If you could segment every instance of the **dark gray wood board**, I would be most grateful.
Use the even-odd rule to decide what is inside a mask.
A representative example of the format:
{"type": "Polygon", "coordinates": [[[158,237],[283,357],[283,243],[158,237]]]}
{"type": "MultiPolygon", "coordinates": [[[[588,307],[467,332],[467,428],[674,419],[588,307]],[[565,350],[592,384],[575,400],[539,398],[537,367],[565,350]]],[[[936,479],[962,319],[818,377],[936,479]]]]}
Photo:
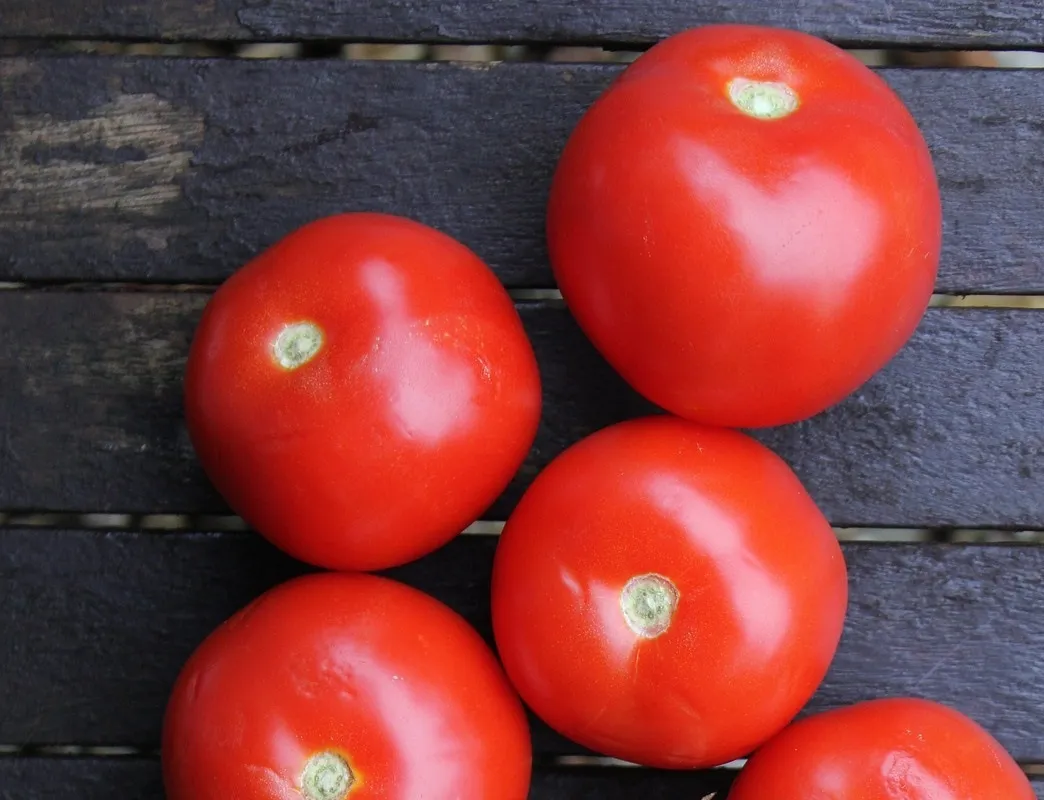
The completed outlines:
{"type": "Polygon", "coordinates": [[[291,40],[305,38],[446,42],[605,42],[643,45],[689,26],[721,22],[741,22],[797,28],[844,43],[965,48],[1044,46],[1044,23],[1033,0],[1009,0],[1003,4],[984,0],[951,0],[943,6],[919,0],[819,0],[764,3],[760,0],[703,0],[662,0],[654,4],[644,0],[496,0],[455,0],[419,3],[408,0],[127,0],[119,4],[103,0],[82,0],[74,5],[61,0],[0,0],[0,37],[149,38],[208,40],[291,40]]]}
{"type": "MultiPolygon", "coordinates": [[[[0,743],[158,746],[161,720],[170,687],[185,659],[215,626],[268,587],[309,569],[287,558],[252,533],[197,534],[115,533],[12,528],[0,531],[0,612],[8,645],[0,650],[0,743]]],[[[827,679],[806,712],[878,696],[915,694],[950,703],[976,718],[1023,762],[1044,762],[1044,624],[1038,611],[1044,603],[1044,548],[1029,546],[988,546],[845,544],[852,596],[843,641],[827,679]]],[[[465,535],[423,559],[386,573],[432,594],[463,615],[491,643],[488,591],[496,536],[465,535]]],[[[584,752],[533,719],[534,748],[541,755],[584,752]]]]}
{"type": "MultiPolygon", "coordinates": [[[[459,238],[486,259],[509,287],[553,286],[544,240],[544,213],[549,182],[562,147],[580,115],[619,72],[618,65],[504,64],[496,66],[314,60],[282,61],[60,57],[0,59],[0,280],[218,282],[272,241],[313,218],[347,210],[375,209],[414,217],[459,238]]],[[[944,197],[945,241],[938,292],[1044,292],[1044,233],[1035,199],[1044,180],[1040,140],[1044,125],[1044,72],[1030,70],[884,70],[884,76],[910,106],[932,148],[944,197]]]]}
{"type": "MultiPolygon", "coordinates": [[[[1044,469],[1044,313],[1029,310],[931,309],[907,348],[863,389],[837,407],[800,424],[755,432],[756,436],[782,455],[794,468],[831,521],[839,525],[1018,527],[1044,528],[1044,495],[1039,488],[1044,469]]],[[[3,291],[0,298],[0,510],[227,513],[228,508],[211,487],[197,463],[184,424],[181,397],[185,355],[207,293],[3,291]]],[[[528,302],[518,306],[541,366],[544,389],[543,420],[534,446],[511,486],[486,514],[491,519],[504,519],[539,469],[568,445],[610,423],[656,411],[627,387],[587,341],[561,302],[528,302]]]]}
{"type": "MultiPolygon", "coordinates": [[[[115,797],[125,800],[160,800],[164,797],[160,763],[158,758],[12,757],[0,759],[0,800],[110,800],[115,797]]],[[[645,800],[700,800],[706,793],[725,790],[733,777],[732,771],[688,773],[626,768],[552,767],[537,765],[534,770],[529,797],[533,800],[631,800],[637,796],[645,800]]]]}
{"type": "MultiPolygon", "coordinates": [[[[111,800],[114,796],[124,800],[159,800],[164,796],[159,759],[139,758],[78,758],[0,758],[0,800],[111,800]]],[[[537,766],[534,771],[530,795],[531,800],[632,800],[637,797],[648,800],[700,800],[706,792],[725,791],[732,775],[724,770],[719,773],[686,773],[627,768],[554,768],[537,766]]],[[[1044,780],[1032,780],[1037,797],[1044,796],[1044,780]]]]}

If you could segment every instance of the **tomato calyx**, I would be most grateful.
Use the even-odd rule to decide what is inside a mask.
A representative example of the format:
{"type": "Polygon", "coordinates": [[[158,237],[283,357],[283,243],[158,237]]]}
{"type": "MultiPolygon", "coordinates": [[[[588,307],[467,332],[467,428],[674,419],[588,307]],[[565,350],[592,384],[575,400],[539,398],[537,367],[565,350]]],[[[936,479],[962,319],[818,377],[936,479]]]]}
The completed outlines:
{"type": "Polygon", "coordinates": [[[323,329],[311,321],[303,321],[288,325],[279,333],[273,344],[273,352],[276,362],[285,369],[293,370],[303,365],[312,359],[320,350],[324,341],[323,329]]]}
{"type": "Polygon", "coordinates": [[[621,592],[620,603],[624,618],[631,630],[643,638],[649,639],[657,638],[668,630],[679,600],[679,593],[676,586],[667,578],[654,572],[632,577],[625,585],[621,592]]]}
{"type": "Polygon", "coordinates": [[[786,83],[780,82],[751,80],[741,77],[735,77],[727,85],[727,93],[732,104],[743,113],[760,120],[776,120],[790,115],[800,106],[800,99],[794,90],[786,83]]]}
{"type": "Polygon", "coordinates": [[[355,783],[355,776],[346,760],[338,753],[331,751],[322,751],[313,755],[306,764],[301,777],[301,794],[307,800],[345,800],[355,783]]]}

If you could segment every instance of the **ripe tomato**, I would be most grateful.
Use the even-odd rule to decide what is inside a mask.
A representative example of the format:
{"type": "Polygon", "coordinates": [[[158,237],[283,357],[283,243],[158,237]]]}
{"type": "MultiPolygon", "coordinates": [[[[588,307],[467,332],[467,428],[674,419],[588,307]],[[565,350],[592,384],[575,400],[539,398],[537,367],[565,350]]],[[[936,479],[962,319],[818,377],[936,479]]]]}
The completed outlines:
{"type": "Polygon", "coordinates": [[[191,438],[205,471],[231,507],[268,539],[297,558],[326,568],[374,570],[402,564],[438,548],[482,514],[508,484],[532,446],[540,416],[541,386],[535,357],[514,305],[496,277],[476,255],[446,235],[408,219],[357,212],[323,219],[298,229],[235,273],[215,294],[204,311],[189,354],[185,383],[186,417],[191,438]]]}
{"type": "Polygon", "coordinates": [[[729,24],[695,29],[664,40],[632,64],[586,112],[567,143],[554,177],[547,217],[549,250],[555,275],[568,306],[597,348],[638,392],[675,414],[713,424],[757,428],[809,417],[854,391],[901,349],[920,321],[934,286],[941,241],[941,205],[930,153],[911,115],[886,84],[854,57],[817,38],[794,31],[729,24]]]}
{"type": "Polygon", "coordinates": [[[1023,770],[991,735],[962,713],[935,702],[911,698],[890,698],[863,702],[808,717],[793,724],[756,752],[742,771],[727,799],[733,800],[867,800],[1034,800],[1035,794],[1023,770]]]}
{"type": "Polygon", "coordinates": [[[509,677],[533,711],[561,734],[595,751],[656,767],[706,767],[739,758],[784,727],[809,699],[824,677],[840,639],[847,603],[847,571],[836,535],[788,466],[772,452],[743,433],[700,425],[665,415],[619,423],[596,433],[565,450],[537,477],[506,524],[494,559],[492,611],[497,646],[509,677]]]}
{"type": "Polygon", "coordinates": [[[174,686],[164,723],[162,755],[167,800],[418,800],[525,800],[532,766],[530,737],[524,709],[489,648],[466,622],[443,604],[415,589],[383,577],[360,573],[320,573],[292,580],[264,594],[214,631],[188,660],[174,686]]]}

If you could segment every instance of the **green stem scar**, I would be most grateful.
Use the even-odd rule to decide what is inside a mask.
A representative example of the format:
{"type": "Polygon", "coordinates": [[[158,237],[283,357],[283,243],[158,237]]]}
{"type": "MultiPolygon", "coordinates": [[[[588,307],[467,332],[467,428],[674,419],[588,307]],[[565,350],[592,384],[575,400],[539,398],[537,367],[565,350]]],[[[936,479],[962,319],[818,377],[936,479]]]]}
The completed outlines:
{"type": "Polygon", "coordinates": [[[771,120],[783,118],[794,112],[800,104],[799,98],[790,86],[780,82],[754,81],[738,77],[729,82],[727,88],[730,100],[739,110],[748,115],[761,120],[771,120]]]}
{"type": "Polygon", "coordinates": [[[620,598],[621,609],[628,626],[639,636],[649,639],[656,638],[665,632],[669,627],[679,599],[679,592],[673,583],[663,576],[655,573],[649,573],[631,578],[623,588],[620,598]]]}
{"type": "Polygon", "coordinates": [[[275,359],[280,366],[286,369],[296,369],[311,360],[321,349],[324,339],[322,330],[314,323],[305,321],[288,325],[279,334],[273,344],[273,352],[275,359]]]}
{"type": "Polygon", "coordinates": [[[301,779],[301,795],[308,800],[345,800],[356,780],[346,760],[337,753],[330,751],[323,751],[312,756],[306,764],[301,779]]]}

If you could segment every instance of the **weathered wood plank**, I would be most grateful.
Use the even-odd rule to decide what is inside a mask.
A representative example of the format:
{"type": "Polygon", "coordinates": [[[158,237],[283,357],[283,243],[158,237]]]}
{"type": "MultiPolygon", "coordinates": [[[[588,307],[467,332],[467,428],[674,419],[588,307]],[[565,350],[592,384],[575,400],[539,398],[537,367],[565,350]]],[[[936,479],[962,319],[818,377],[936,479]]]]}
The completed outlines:
{"type": "MultiPolygon", "coordinates": [[[[264,246],[311,218],[350,209],[375,209],[412,216],[458,237],[486,258],[509,287],[552,286],[543,233],[546,194],[559,151],[583,110],[619,71],[620,66],[517,63],[477,67],[383,62],[72,58],[0,58],[0,280],[219,281],[264,246]]],[[[1038,71],[886,70],[883,74],[912,108],[933,148],[944,196],[945,244],[937,291],[954,293],[1044,291],[1044,233],[1036,200],[1044,178],[1039,142],[1044,125],[1044,74],[1038,71]]]]}
{"type": "MultiPolygon", "coordinates": [[[[159,760],[154,758],[17,758],[0,758],[0,800],[110,800],[115,796],[125,800],[156,800],[162,796],[162,784],[159,760]]],[[[705,792],[725,791],[733,775],[723,770],[719,773],[669,772],[627,768],[583,768],[538,766],[534,771],[530,800],[629,800],[635,797],[651,800],[675,800],[679,798],[701,798],[705,792]]],[[[1032,783],[1038,796],[1044,796],[1044,780],[1033,779],[1032,783]]]]}
{"type": "MultiPolygon", "coordinates": [[[[63,757],[0,757],[0,800],[111,800],[114,796],[124,800],[157,800],[164,796],[159,759],[155,758],[121,757],[117,758],[63,757]]],[[[666,772],[628,768],[551,767],[537,765],[534,770],[530,794],[531,800],[629,800],[637,796],[649,800],[673,800],[680,797],[699,799],[707,793],[726,789],[733,776],[732,771],[702,772],[666,772]]]]}
{"type": "MultiPolygon", "coordinates": [[[[1039,488],[1044,469],[1044,358],[1044,314],[1035,311],[932,309],[911,342],[888,367],[845,403],[804,423],[755,433],[790,462],[830,519],[837,525],[945,525],[1034,528],[1044,526],[1044,495],[1039,488]]],[[[200,470],[183,423],[181,396],[184,359],[199,313],[209,296],[203,293],[0,291],[0,510],[222,513],[229,511],[200,470]]],[[[561,303],[521,303],[519,309],[541,365],[544,387],[543,418],[534,448],[512,485],[487,513],[490,519],[504,519],[537,471],[569,444],[605,425],[655,410],[626,386],[593,349],[561,303]]]]}
{"type": "Polygon", "coordinates": [[[843,43],[970,48],[1044,45],[1044,25],[1033,0],[1010,0],[1003,4],[981,0],[952,0],[943,6],[919,0],[819,0],[764,3],[759,0],[707,0],[695,5],[685,0],[615,0],[606,3],[595,0],[500,0],[494,3],[471,0],[419,4],[405,0],[206,0],[128,0],[122,3],[86,0],[71,5],[61,0],[0,0],[0,37],[153,38],[219,40],[288,40],[306,38],[335,38],[441,42],[535,41],[645,44],[685,27],[716,22],[746,22],[799,28],[843,43]]]}
{"type": "Polygon", "coordinates": [[[164,796],[159,758],[1,757],[0,762],[0,800],[64,800],[75,797],[79,800],[109,800],[115,796],[125,800],[158,800],[164,796]]]}
{"type": "MultiPolygon", "coordinates": [[[[266,588],[306,570],[251,534],[155,534],[9,529],[0,531],[0,618],[4,618],[6,646],[0,650],[0,742],[11,743],[157,746],[166,696],[183,661],[213,627],[266,588]]],[[[879,696],[911,693],[950,702],[982,721],[1021,761],[1044,761],[1044,623],[1039,611],[1044,603],[1044,547],[845,544],[853,594],[845,633],[831,672],[807,711],[879,696]]],[[[497,537],[468,534],[418,562],[388,572],[450,604],[492,642],[488,599],[490,570],[497,537]]],[[[583,752],[534,719],[534,751],[544,755],[583,752]]]]}

